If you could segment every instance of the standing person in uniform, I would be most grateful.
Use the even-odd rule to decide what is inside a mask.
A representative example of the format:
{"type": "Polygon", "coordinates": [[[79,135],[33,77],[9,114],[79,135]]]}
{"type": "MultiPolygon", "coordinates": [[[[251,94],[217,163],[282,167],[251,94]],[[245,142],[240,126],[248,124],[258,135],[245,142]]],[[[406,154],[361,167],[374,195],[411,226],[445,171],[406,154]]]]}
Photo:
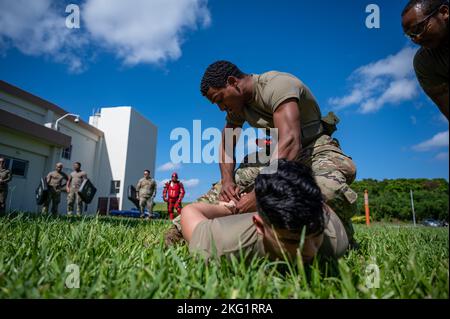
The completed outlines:
{"type": "Polygon", "coordinates": [[[449,0],[410,0],[402,12],[402,26],[405,33],[416,44],[421,46],[414,58],[414,67],[417,78],[422,88],[425,92],[439,108],[442,114],[449,120],[449,12],[449,0]]]}
{"type": "Polygon", "coordinates": [[[6,163],[5,159],[0,157],[0,216],[5,214],[6,208],[6,203],[8,192],[8,184],[11,180],[11,172],[7,169],[6,168],[6,163]]]}
{"type": "MultiPolygon", "coordinates": [[[[357,246],[353,239],[353,227],[350,219],[356,212],[357,193],[349,187],[356,177],[356,167],[351,158],[341,150],[339,142],[330,136],[336,129],[335,125],[339,120],[331,113],[323,119],[317,101],[307,86],[296,77],[287,73],[272,71],[261,74],[246,74],[230,61],[217,61],[206,69],[201,82],[201,92],[212,104],[217,104],[220,110],[227,113],[220,148],[220,163],[221,181],[213,185],[213,189],[196,201],[212,203],[234,201],[238,213],[256,212],[256,197],[253,189],[255,180],[264,165],[240,166],[235,172],[235,150],[237,139],[225,142],[225,132],[227,128],[237,132],[246,121],[252,127],[264,129],[274,129],[278,131],[277,158],[283,158],[300,162],[312,168],[313,174],[325,198],[326,202],[338,215],[344,224],[352,246],[357,246]],[[229,155],[228,150],[233,150],[229,155]],[[246,196],[240,195],[246,192],[246,196]]],[[[165,241],[167,245],[177,242],[181,239],[179,221],[176,221],[166,235],[165,241]]]]}
{"type": "Polygon", "coordinates": [[[87,177],[87,173],[81,170],[81,165],[78,161],[73,164],[73,170],[69,176],[66,190],[68,194],[67,201],[68,212],[68,216],[71,216],[73,214],[74,204],[76,203],[77,216],[81,216],[83,209],[83,203],[81,198],[78,193],[82,183],[87,177]]]}
{"type": "Polygon", "coordinates": [[[145,207],[147,207],[149,214],[150,219],[152,215],[154,197],[156,196],[157,185],[154,179],[150,178],[150,171],[145,169],[144,173],[144,177],[139,180],[136,186],[137,195],[139,200],[140,213],[140,217],[144,219],[144,213],[145,207]]]}
{"type": "Polygon", "coordinates": [[[163,194],[163,198],[165,202],[167,202],[168,207],[168,211],[170,219],[173,220],[174,218],[173,211],[175,207],[177,211],[178,216],[180,216],[182,208],[182,200],[185,194],[183,183],[178,180],[178,176],[176,172],[174,172],[171,177],[171,181],[167,182],[164,187],[163,194]]]}
{"type": "Polygon", "coordinates": [[[49,210],[51,203],[51,212],[53,216],[58,216],[58,208],[61,198],[61,192],[67,184],[69,179],[66,173],[63,172],[63,163],[56,163],[56,169],[48,174],[46,178],[48,186],[48,196],[46,201],[43,205],[42,212],[43,214],[47,214],[49,210]]]}

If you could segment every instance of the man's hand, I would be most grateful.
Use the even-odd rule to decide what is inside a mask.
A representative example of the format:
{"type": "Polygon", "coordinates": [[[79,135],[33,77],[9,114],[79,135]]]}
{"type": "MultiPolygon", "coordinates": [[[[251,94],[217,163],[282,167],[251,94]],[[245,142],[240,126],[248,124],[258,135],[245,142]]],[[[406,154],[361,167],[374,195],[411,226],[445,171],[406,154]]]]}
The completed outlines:
{"type": "Polygon", "coordinates": [[[68,187],[66,187],[66,192],[69,193],[70,193],[70,188],[68,187]]]}
{"type": "Polygon", "coordinates": [[[242,194],[239,201],[237,203],[236,208],[238,212],[239,213],[257,212],[256,201],[256,196],[254,191],[251,192],[242,194]]]}
{"type": "Polygon", "coordinates": [[[225,202],[221,201],[219,201],[218,204],[219,205],[223,206],[230,210],[231,214],[235,214],[237,213],[236,204],[234,201],[225,202]]]}
{"type": "Polygon", "coordinates": [[[238,201],[239,199],[239,187],[233,182],[223,182],[222,185],[221,191],[219,194],[219,200],[221,201],[228,202],[232,200],[238,201]]]}

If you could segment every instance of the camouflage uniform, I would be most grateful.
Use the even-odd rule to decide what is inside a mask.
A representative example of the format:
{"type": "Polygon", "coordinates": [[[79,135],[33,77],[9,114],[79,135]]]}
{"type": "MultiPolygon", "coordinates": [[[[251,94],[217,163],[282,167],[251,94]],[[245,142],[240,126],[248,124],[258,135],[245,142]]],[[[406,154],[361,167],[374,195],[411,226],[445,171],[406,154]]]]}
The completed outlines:
{"type": "Polygon", "coordinates": [[[141,217],[143,217],[146,206],[151,217],[153,206],[153,201],[156,194],[156,190],[157,186],[155,180],[151,178],[147,178],[143,177],[138,182],[136,186],[136,191],[138,192],[141,217]]]}
{"type": "MultiPolygon", "coordinates": [[[[246,121],[251,127],[263,129],[275,128],[273,116],[282,102],[291,99],[297,99],[300,116],[302,151],[296,160],[310,167],[328,205],[333,209],[343,222],[350,242],[354,233],[350,218],[355,214],[357,195],[349,186],[355,178],[356,168],[351,158],[345,155],[340,148],[337,140],[330,137],[336,129],[339,119],[331,113],[323,119],[319,106],[314,96],[307,86],[296,77],[287,73],[272,71],[259,75],[251,75],[253,86],[253,97],[242,110],[242,114],[227,112],[226,123],[235,127],[241,127],[246,121]]],[[[248,192],[253,190],[255,179],[265,165],[251,164],[241,164],[235,171],[235,182],[241,192],[248,192]]],[[[202,202],[217,203],[221,187],[220,182],[215,184],[206,194],[200,197],[197,201],[202,202]]],[[[179,220],[174,220],[175,226],[180,230],[179,220]]]]}
{"type": "Polygon", "coordinates": [[[6,214],[5,213],[6,207],[6,203],[8,192],[8,183],[11,179],[11,174],[9,170],[8,169],[0,168],[0,215],[6,214]]]}
{"type": "Polygon", "coordinates": [[[80,171],[78,172],[74,171],[70,174],[71,178],[70,189],[69,193],[67,197],[68,213],[68,215],[72,215],[74,207],[75,202],[76,203],[77,213],[77,215],[81,215],[81,214],[83,210],[83,203],[81,198],[78,193],[80,187],[84,179],[87,179],[87,175],[84,171],[80,171]]]}
{"type": "Polygon", "coordinates": [[[54,216],[58,215],[58,208],[61,198],[61,192],[67,181],[69,176],[63,172],[59,172],[55,170],[49,173],[46,178],[48,185],[48,196],[42,208],[42,213],[47,214],[49,210],[51,204],[51,212],[54,216]]]}
{"type": "MultiPolygon", "coordinates": [[[[353,227],[350,219],[356,212],[357,193],[352,190],[349,185],[353,182],[356,176],[356,168],[351,158],[345,155],[340,148],[338,141],[327,135],[323,135],[316,140],[303,148],[300,156],[297,160],[311,168],[316,181],[322,192],[326,202],[336,213],[342,221],[345,227],[349,238],[352,238],[354,233],[353,227]]],[[[241,164],[235,171],[235,182],[241,192],[248,192],[253,190],[254,182],[264,165],[260,164],[241,164]]],[[[219,194],[221,190],[221,183],[219,182],[214,184],[210,190],[204,195],[197,199],[197,202],[203,202],[215,204],[218,202],[219,194]]]]}

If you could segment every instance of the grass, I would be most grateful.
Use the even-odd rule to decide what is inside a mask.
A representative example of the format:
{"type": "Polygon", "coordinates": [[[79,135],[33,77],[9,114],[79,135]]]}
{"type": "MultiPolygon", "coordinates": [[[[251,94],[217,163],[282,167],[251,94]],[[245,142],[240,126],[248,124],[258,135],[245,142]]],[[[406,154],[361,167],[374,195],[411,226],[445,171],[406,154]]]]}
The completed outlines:
{"type": "Polygon", "coordinates": [[[190,256],[185,246],[167,249],[162,245],[162,234],[171,225],[167,220],[144,221],[112,217],[56,218],[20,214],[0,218],[0,298],[449,298],[449,241],[447,228],[435,229],[431,228],[384,225],[375,225],[369,228],[363,225],[356,225],[356,236],[361,245],[360,251],[352,251],[335,265],[330,264],[320,267],[316,264],[307,270],[300,263],[290,266],[283,262],[273,262],[263,259],[253,259],[247,264],[241,259],[214,261],[208,264],[190,256]],[[80,272],[80,288],[66,289],[65,282],[72,271],[66,272],[66,267],[71,264],[79,265],[80,272]],[[376,264],[379,268],[380,279],[379,288],[366,288],[367,268],[368,264],[376,264]]]}

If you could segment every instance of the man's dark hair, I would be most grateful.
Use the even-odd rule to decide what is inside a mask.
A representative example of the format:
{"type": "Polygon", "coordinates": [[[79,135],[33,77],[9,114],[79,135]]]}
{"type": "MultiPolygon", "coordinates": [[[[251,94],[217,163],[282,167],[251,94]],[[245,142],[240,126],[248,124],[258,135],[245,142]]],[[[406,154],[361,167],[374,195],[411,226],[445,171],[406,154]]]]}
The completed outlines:
{"type": "Polygon", "coordinates": [[[239,78],[243,78],[246,74],[241,71],[236,65],[228,61],[220,60],[222,61],[217,61],[208,66],[202,78],[201,83],[201,87],[200,89],[203,96],[206,96],[207,92],[210,88],[222,88],[226,86],[227,80],[229,76],[233,76],[239,78]]]}
{"type": "Polygon", "coordinates": [[[302,164],[296,162],[280,159],[278,162],[278,167],[276,172],[272,174],[259,174],[255,181],[255,190],[257,202],[258,213],[268,222],[277,228],[298,232],[302,231],[304,226],[306,229],[306,235],[318,233],[322,233],[324,229],[323,204],[323,199],[321,191],[314,179],[310,168],[302,164]]]}
{"type": "Polygon", "coordinates": [[[74,162],[74,164],[77,164],[81,169],[81,163],[79,162],[74,162]]]}
{"type": "Polygon", "coordinates": [[[412,8],[418,5],[422,8],[424,16],[425,15],[427,15],[442,5],[448,5],[450,1],[446,0],[410,0],[407,4],[403,10],[401,15],[402,17],[412,8]]]}
{"type": "Polygon", "coordinates": [[[148,172],[150,175],[150,170],[146,169],[145,168],[144,172],[148,172]]]}

